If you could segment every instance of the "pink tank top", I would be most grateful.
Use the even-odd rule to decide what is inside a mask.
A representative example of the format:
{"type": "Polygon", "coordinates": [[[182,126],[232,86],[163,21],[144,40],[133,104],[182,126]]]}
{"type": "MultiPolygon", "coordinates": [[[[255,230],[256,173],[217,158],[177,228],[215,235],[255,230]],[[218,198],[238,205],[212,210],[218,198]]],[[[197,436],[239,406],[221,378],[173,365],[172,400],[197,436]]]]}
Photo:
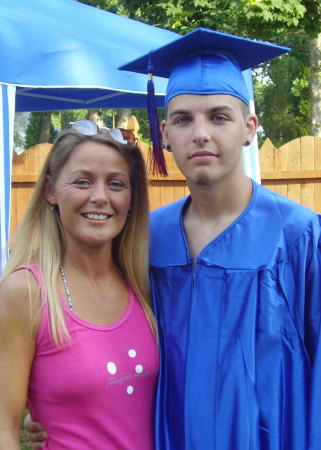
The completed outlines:
{"type": "MultiPolygon", "coordinates": [[[[50,437],[43,448],[57,450],[154,450],[153,429],[153,420],[154,398],[159,366],[159,358],[156,343],[140,303],[131,290],[128,310],[118,321],[110,325],[97,325],[85,322],[71,311],[62,299],[60,299],[64,312],[66,322],[72,341],[63,348],[57,348],[51,341],[48,325],[48,315],[43,307],[37,339],[36,351],[30,375],[28,399],[28,405],[33,419],[41,422],[50,437]]],[[[43,302],[43,288],[37,266],[28,266],[41,288],[43,302]]]]}

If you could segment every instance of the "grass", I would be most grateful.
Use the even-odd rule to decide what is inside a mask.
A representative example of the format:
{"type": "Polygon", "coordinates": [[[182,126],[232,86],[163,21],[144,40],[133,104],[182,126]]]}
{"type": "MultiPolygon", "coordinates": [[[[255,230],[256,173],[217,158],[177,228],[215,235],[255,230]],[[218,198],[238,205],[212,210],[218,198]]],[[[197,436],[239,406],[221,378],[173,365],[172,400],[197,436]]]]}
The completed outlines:
{"type": "MultiPolygon", "coordinates": [[[[20,429],[20,442],[21,450],[30,450],[31,448],[28,444],[28,440],[25,433],[23,421],[22,421],[20,429]]],[[[27,412],[26,410],[25,415],[27,412]]]]}
{"type": "Polygon", "coordinates": [[[28,441],[25,434],[24,430],[22,428],[20,436],[20,442],[21,450],[30,450],[30,446],[28,445],[28,441]]]}

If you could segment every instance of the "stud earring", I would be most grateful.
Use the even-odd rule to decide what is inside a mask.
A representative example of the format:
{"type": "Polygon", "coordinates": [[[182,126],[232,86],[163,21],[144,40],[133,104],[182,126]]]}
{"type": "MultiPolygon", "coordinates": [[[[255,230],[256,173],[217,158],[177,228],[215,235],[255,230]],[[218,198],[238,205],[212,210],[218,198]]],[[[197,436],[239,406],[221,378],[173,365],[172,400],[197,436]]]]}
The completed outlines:
{"type": "Polygon", "coordinates": [[[250,141],[246,140],[248,141],[245,141],[244,146],[249,146],[250,145],[250,141]]]}
{"type": "Polygon", "coordinates": [[[171,152],[171,145],[169,144],[166,145],[166,150],[170,152],[171,152]]]}

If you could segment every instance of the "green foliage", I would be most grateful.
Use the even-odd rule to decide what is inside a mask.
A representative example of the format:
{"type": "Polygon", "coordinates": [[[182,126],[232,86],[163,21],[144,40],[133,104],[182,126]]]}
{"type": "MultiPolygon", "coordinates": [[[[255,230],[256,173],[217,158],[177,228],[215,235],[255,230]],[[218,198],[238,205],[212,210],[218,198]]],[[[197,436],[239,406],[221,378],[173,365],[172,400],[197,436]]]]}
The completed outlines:
{"type": "MultiPolygon", "coordinates": [[[[293,50],[289,56],[278,58],[270,63],[262,66],[269,83],[254,83],[256,108],[265,133],[277,145],[284,142],[288,139],[309,133],[310,120],[309,66],[307,42],[321,32],[321,0],[161,0],[157,2],[150,0],[82,0],[81,1],[109,11],[183,34],[198,27],[203,27],[291,46],[293,50]]],[[[145,117],[140,118],[141,112],[135,112],[140,123],[144,123],[142,130],[143,135],[148,136],[148,129],[145,125],[145,117]]]]}
{"type": "Polygon", "coordinates": [[[283,143],[293,139],[296,137],[295,128],[296,121],[293,109],[290,100],[289,83],[287,65],[285,58],[280,58],[278,62],[272,61],[268,70],[270,81],[264,86],[262,94],[263,100],[261,106],[261,110],[258,114],[263,124],[265,135],[269,137],[275,145],[279,146],[283,143]]]}
{"type": "MultiPolygon", "coordinates": [[[[293,50],[290,54],[273,60],[268,64],[264,65],[264,69],[261,73],[262,83],[257,78],[255,83],[256,105],[256,111],[264,130],[264,135],[270,138],[275,145],[278,146],[295,138],[300,136],[309,134],[310,124],[310,106],[309,95],[310,85],[309,81],[310,71],[308,64],[308,39],[303,36],[295,36],[288,40],[288,44],[292,46],[293,50]]],[[[258,141],[262,144],[262,136],[258,141]]]]}
{"type": "Polygon", "coordinates": [[[30,116],[28,125],[26,131],[25,148],[28,148],[38,143],[40,124],[41,118],[40,113],[36,112],[38,113],[31,113],[30,116]]]}
{"type": "Polygon", "coordinates": [[[21,450],[30,450],[30,446],[28,444],[28,439],[27,439],[25,431],[21,427],[20,440],[20,444],[21,450]]]}
{"type": "Polygon", "coordinates": [[[300,30],[312,36],[321,31],[321,23],[320,19],[321,9],[319,0],[181,0],[161,0],[157,3],[152,0],[140,1],[142,0],[87,0],[92,5],[104,9],[154,25],[159,26],[183,33],[197,27],[206,27],[222,31],[236,33],[262,39],[271,39],[277,34],[293,32],[300,30]]]}
{"type": "MultiPolygon", "coordinates": [[[[22,420],[20,428],[20,444],[21,450],[30,450],[30,446],[28,445],[28,441],[25,430],[24,429],[24,425],[23,420],[22,420]]],[[[27,409],[24,414],[24,417],[27,413],[27,409]]]]}
{"type": "MultiPolygon", "coordinates": [[[[52,123],[55,129],[63,129],[67,128],[70,122],[81,119],[89,119],[89,110],[66,110],[64,111],[56,111],[52,112],[52,123]]],[[[131,114],[135,115],[137,119],[140,126],[139,133],[139,138],[147,142],[151,142],[150,141],[149,125],[146,108],[140,109],[132,109],[131,114]]],[[[103,125],[109,128],[113,128],[117,123],[119,119],[120,109],[99,109],[97,113],[103,125]]],[[[159,111],[159,117],[163,118],[164,114],[164,110],[160,108],[159,111]]]]}
{"type": "Polygon", "coordinates": [[[52,123],[56,128],[57,129],[61,130],[67,128],[70,122],[81,119],[88,118],[88,110],[65,110],[61,111],[54,111],[52,114],[52,123]]]}
{"type": "MultiPolygon", "coordinates": [[[[24,146],[26,149],[39,143],[39,139],[41,128],[41,123],[43,115],[49,113],[37,112],[32,112],[29,118],[29,122],[26,131],[26,136],[24,146]]],[[[48,138],[48,142],[53,142],[54,138],[57,133],[53,125],[51,123],[50,129],[50,133],[48,138]]]]}
{"type": "MultiPolygon", "coordinates": [[[[140,128],[138,134],[141,140],[145,141],[146,142],[151,143],[150,136],[150,131],[148,117],[147,110],[145,109],[132,109],[131,111],[133,115],[135,115],[138,121],[140,128]]],[[[159,108],[157,109],[158,113],[158,116],[160,121],[164,118],[165,114],[165,109],[163,108],[159,108]]]]}

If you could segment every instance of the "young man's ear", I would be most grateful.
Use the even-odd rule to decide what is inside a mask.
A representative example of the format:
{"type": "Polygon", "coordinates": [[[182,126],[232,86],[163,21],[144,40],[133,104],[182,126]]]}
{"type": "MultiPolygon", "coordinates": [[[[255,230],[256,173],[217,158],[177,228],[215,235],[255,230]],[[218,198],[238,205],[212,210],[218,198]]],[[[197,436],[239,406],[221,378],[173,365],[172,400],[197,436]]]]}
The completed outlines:
{"type": "Polygon", "coordinates": [[[250,142],[254,139],[258,126],[258,117],[254,114],[249,114],[246,118],[246,133],[245,140],[250,142]]]}
{"type": "Polygon", "coordinates": [[[163,142],[165,146],[167,145],[168,137],[167,131],[167,127],[166,120],[162,120],[160,125],[160,129],[162,134],[163,142]]]}

